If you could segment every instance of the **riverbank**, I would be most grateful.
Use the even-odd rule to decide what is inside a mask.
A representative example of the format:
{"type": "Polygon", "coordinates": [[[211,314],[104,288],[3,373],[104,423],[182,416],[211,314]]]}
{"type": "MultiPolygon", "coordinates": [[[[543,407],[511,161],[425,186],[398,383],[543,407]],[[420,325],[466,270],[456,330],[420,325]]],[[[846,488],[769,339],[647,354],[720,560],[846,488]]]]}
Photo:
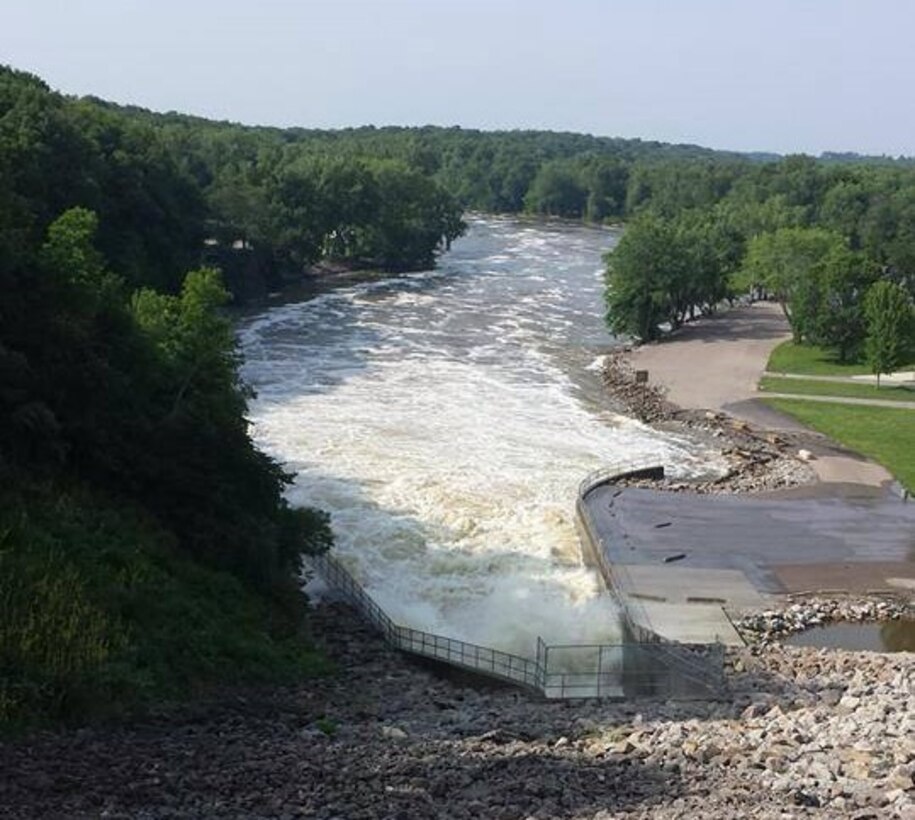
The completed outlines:
{"type": "MultiPolygon", "coordinates": [[[[803,430],[782,430],[775,432],[760,430],[744,421],[713,410],[683,409],[669,400],[667,389],[656,383],[638,381],[632,362],[632,352],[624,350],[606,355],[601,373],[612,403],[619,411],[660,429],[697,438],[720,450],[728,464],[728,471],[722,476],[700,482],[672,482],[665,479],[659,484],[668,489],[707,493],[762,492],[808,485],[816,481],[816,474],[810,463],[799,459],[797,453],[812,445],[809,434],[803,430]]],[[[626,486],[658,486],[659,482],[641,479],[618,482],[626,486]]]]}
{"type": "Polygon", "coordinates": [[[677,336],[651,348],[652,361],[660,361],[660,351],[670,355],[659,372],[675,371],[674,390],[652,371],[638,375],[636,366],[647,363],[641,348],[609,355],[604,364],[603,379],[616,408],[655,427],[698,438],[720,450],[730,466],[724,476],[699,482],[642,479],[617,481],[611,486],[595,488],[585,499],[595,542],[600,544],[626,596],[652,628],[671,640],[722,641],[722,630],[739,642],[725,624],[747,613],[779,605],[786,595],[813,592],[865,596],[878,591],[906,603],[915,589],[915,560],[907,539],[915,523],[915,507],[903,501],[884,468],[842,448],[823,435],[798,425],[773,429],[725,413],[722,408],[746,407],[755,400],[737,377],[729,387],[729,356],[735,356],[748,385],[761,373],[780,335],[772,329],[781,320],[768,305],[753,314],[753,307],[739,309],[732,323],[725,314],[690,330],[688,340],[677,336]],[[706,373],[714,373],[720,386],[706,395],[702,390],[706,373]],[[708,336],[711,347],[700,357],[695,350],[708,336]],[[726,496],[717,501],[704,497],[713,492],[726,496]],[[688,405],[678,407],[671,395],[688,405]],[[744,345],[740,334],[750,334],[744,345]]]}

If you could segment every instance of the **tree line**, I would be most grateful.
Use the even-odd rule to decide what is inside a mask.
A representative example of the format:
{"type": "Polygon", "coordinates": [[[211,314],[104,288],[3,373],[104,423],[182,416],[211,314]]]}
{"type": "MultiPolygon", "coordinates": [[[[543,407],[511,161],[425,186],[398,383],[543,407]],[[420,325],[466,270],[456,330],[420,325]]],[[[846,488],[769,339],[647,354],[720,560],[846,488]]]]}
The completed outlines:
{"type": "Polygon", "coordinates": [[[464,231],[461,205],[435,178],[402,158],[381,153],[325,150],[285,132],[157,115],[107,104],[94,98],[72,99],[53,93],[38,78],[0,66],[0,112],[4,127],[0,135],[0,220],[15,241],[1,252],[11,254],[36,243],[52,220],[70,206],[86,207],[99,215],[98,245],[113,266],[134,286],[149,285],[175,294],[180,288],[184,272],[199,263],[204,245],[255,251],[258,272],[274,285],[325,258],[355,267],[370,266],[388,270],[408,270],[432,266],[438,252],[464,231]]]}
{"type": "Polygon", "coordinates": [[[877,372],[886,372],[915,354],[915,326],[912,319],[915,288],[915,173],[907,163],[839,165],[797,156],[762,165],[747,166],[715,197],[711,183],[704,188],[708,201],[696,205],[678,193],[680,173],[672,174],[672,191],[655,181],[652,194],[637,208],[620,243],[607,258],[608,323],[613,331],[653,341],[666,329],[675,329],[694,312],[712,312],[720,302],[746,294],[767,295],[781,303],[796,342],[820,345],[832,349],[841,363],[868,357],[877,372]]]}

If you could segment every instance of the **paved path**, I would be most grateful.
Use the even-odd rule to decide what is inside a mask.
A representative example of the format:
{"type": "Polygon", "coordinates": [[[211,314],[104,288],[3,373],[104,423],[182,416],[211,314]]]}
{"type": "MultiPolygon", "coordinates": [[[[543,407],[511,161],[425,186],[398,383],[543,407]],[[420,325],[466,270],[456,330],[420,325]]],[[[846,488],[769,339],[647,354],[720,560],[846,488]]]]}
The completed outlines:
{"type": "Polygon", "coordinates": [[[809,401],[839,404],[896,408],[915,410],[915,401],[888,400],[841,396],[833,396],[814,394],[799,394],[764,391],[758,395],[763,398],[771,398],[809,401]]]}
{"type": "MultiPolygon", "coordinates": [[[[830,382],[874,386],[876,381],[870,381],[873,377],[862,375],[845,376],[839,375],[819,375],[771,371],[766,370],[762,375],[766,377],[811,381],[830,382]]],[[[911,378],[892,380],[892,374],[883,376],[881,380],[884,386],[907,386],[915,383],[915,379],[911,378]]],[[[909,375],[907,373],[895,375],[909,375]]]]}
{"type": "Polygon", "coordinates": [[[772,349],[790,336],[790,328],[778,304],[760,302],[749,306],[736,308],[686,325],[666,340],[656,344],[644,345],[633,351],[631,361],[634,368],[649,371],[649,382],[665,385],[669,400],[685,409],[702,409],[725,410],[728,406],[757,396],[756,384],[765,370],[772,349]]]}

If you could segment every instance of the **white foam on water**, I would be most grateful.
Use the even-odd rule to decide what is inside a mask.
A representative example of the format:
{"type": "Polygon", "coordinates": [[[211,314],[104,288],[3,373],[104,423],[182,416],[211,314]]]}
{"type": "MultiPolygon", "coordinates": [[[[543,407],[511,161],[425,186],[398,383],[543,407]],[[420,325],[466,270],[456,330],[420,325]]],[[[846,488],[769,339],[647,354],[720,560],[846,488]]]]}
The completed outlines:
{"type": "Polygon", "coordinates": [[[583,566],[573,520],[577,485],[591,470],[626,459],[663,463],[682,475],[709,471],[708,454],[689,441],[654,431],[632,420],[589,409],[576,397],[574,377],[551,350],[572,346],[570,334],[588,325],[604,347],[610,341],[602,329],[599,286],[591,275],[606,236],[579,230],[569,236],[528,227],[510,232],[504,221],[476,221],[471,235],[491,250],[518,257],[504,272],[476,271],[471,249],[435,277],[412,280],[422,288],[404,293],[399,280],[359,285],[303,303],[277,308],[247,323],[241,331],[247,376],[261,393],[251,411],[258,442],[297,473],[289,495],[292,503],[320,507],[331,512],[338,556],[393,619],[399,623],[531,657],[538,635],[553,643],[612,643],[619,640],[618,616],[597,575],[583,566]],[[552,261],[569,242],[580,259],[563,267],[565,280],[537,284],[524,269],[544,277],[544,255],[552,261]],[[587,286],[594,291],[583,302],[593,308],[573,328],[563,299],[587,286]],[[525,290],[539,287],[541,300],[525,290]]]}

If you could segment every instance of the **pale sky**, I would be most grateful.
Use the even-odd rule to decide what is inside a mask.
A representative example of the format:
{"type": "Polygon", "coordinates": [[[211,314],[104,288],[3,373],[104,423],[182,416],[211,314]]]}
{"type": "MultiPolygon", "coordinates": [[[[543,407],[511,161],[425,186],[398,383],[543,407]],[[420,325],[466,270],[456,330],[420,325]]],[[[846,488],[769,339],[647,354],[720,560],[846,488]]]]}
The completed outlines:
{"type": "Polygon", "coordinates": [[[0,0],[0,61],[37,74],[63,92],[253,124],[326,128],[363,125],[452,125],[489,129],[538,128],[698,144],[716,148],[818,153],[827,149],[915,156],[915,0],[452,0],[0,0]]]}

